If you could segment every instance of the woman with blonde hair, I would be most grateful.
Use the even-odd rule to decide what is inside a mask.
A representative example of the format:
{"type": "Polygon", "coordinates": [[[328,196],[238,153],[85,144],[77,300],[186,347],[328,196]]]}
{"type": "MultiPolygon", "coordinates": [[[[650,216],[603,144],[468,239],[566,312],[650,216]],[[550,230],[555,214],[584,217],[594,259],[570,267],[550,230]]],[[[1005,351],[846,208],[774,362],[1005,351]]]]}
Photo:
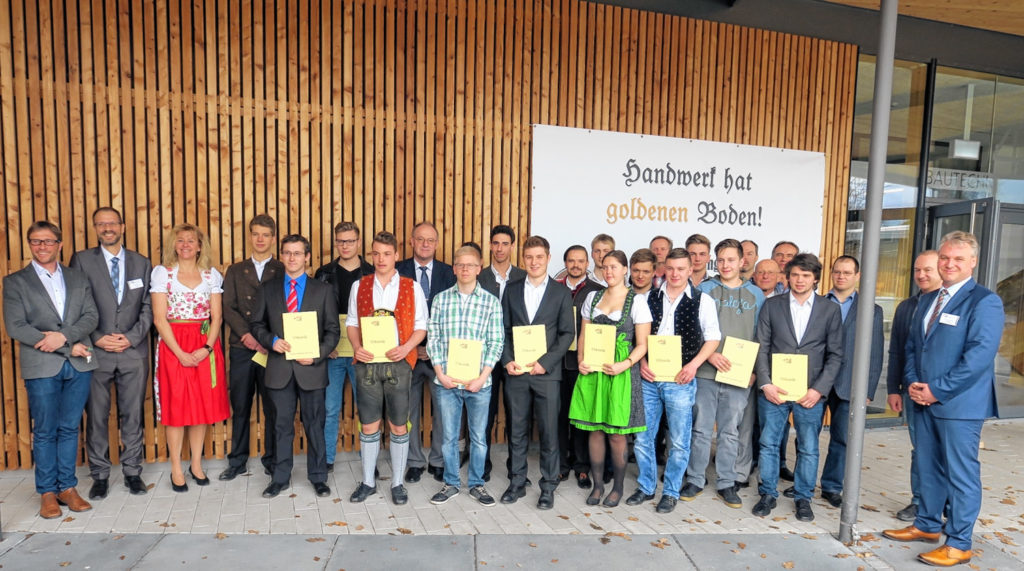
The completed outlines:
{"type": "Polygon", "coordinates": [[[191,457],[190,474],[199,486],[210,484],[201,464],[207,425],[225,420],[229,415],[224,356],[218,338],[222,325],[222,276],[212,265],[211,256],[212,248],[206,235],[196,226],[189,224],[178,224],[165,237],[162,264],[154,267],[151,279],[151,300],[155,327],[159,334],[156,361],[156,394],[159,420],[165,426],[172,469],[171,476],[172,490],[184,493],[188,488],[181,461],[184,438],[187,431],[191,457]]]}

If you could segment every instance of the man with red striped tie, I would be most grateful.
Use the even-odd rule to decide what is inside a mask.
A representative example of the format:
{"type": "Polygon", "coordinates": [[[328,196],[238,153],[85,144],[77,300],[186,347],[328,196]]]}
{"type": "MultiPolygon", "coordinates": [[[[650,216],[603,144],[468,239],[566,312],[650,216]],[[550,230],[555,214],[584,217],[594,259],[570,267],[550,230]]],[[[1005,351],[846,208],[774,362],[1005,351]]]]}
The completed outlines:
{"type": "Polygon", "coordinates": [[[275,423],[276,446],[271,482],[262,495],[266,498],[273,498],[289,487],[293,461],[294,419],[298,403],[307,447],[307,475],[318,497],[329,497],[324,429],[326,411],[325,394],[327,383],[327,358],[337,345],[340,335],[336,297],[331,286],[308,277],[306,273],[310,259],[310,243],[304,236],[292,234],[283,238],[280,253],[286,275],[265,282],[260,289],[250,325],[251,334],[265,347],[270,347],[265,378],[268,396],[277,412],[275,423]],[[298,337],[286,339],[284,328],[285,314],[298,314],[287,319],[316,321],[316,347],[311,356],[288,354],[300,350],[298,337]]]}

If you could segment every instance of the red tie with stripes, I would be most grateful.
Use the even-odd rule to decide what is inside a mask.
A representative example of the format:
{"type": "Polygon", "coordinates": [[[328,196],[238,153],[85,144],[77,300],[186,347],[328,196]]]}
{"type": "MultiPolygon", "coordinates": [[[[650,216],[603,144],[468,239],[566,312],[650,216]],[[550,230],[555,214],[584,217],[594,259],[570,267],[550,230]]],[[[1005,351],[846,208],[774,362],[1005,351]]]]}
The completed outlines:
{"type": "Polygon", "coordinates": [[[297,282],[295,279],[291,279],[289,293],[287,299],[287,312],[298,312],[298,307],[297,293],[296,286],[297,282]]]}

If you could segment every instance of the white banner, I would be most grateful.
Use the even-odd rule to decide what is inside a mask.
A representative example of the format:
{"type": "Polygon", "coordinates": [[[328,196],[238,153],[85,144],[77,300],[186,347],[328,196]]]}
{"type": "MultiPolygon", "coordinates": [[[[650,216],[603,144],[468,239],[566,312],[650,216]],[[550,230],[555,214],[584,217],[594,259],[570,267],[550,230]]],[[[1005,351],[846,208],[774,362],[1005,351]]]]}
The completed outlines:
{"type": "Polygon", "coordinates": [[[825,173],[824,153],[541,125],[533,125],[531,232],[549,239],[552,249],[551,275],[562,269],[561,259],[566,248],[577,243],[590,250],[590,241],[599,232],[614,236],[617,247],[629,256],[637,249],[646,247],[655,235],[669,236],[677,247],[683,247],[687,237],[697,232],[710,238],[712,250],[717,242],[726,238],[754,240],[759,246],[759,258],[770,257],[772,245],[781,240],[794,241],[802,251],[818,252],[821,239],[825,173]]]}

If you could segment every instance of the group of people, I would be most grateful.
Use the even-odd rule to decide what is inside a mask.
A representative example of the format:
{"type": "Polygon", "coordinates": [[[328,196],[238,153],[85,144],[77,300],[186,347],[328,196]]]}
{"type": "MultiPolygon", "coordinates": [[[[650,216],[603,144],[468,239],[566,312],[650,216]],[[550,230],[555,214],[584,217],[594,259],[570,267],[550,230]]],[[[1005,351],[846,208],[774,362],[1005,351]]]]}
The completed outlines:
{"type": "MultiPolygon", "coordinates": [[[[624,502],[637,506],[655,498],[660,462],[665,464],[656,512],[671,513],[679,500],[692,501],[707,487],[714,439],[714,491],[729,508],[743,507],[738,490],[748,486],[755,466],[761,474],[753,515],[765,517],[777,506],[779,478],[794,481],[782,494],[794,498],[797,520],[814,520],[810,501],[818,481],[823,500],[836,507],[842,502],[860,271],[858,259],[840,255],[831,265],[831,290],[818,296],[823,266],[817,257],[784,240],[762,261],[754,241],[726,239],[715,245],[696,233],[680,248],[663,235],[628,257],[606,233],[593,238],[590,251],[578,244],[563,253],[564,270],[550,278],[551,246],[539,235],[523,240],[519,268],[511,264],[517,236],[509,225],[492,228],[486,267],[481,246],[469,241],[454,251],[452,266],[436,258],[439,231],[428,221],[411,229],[412,257],[399,261],[395,234],[383,230],[372,237],[369,263],[361,257],[360,227],[348,221],[332,228],[338,256],[312,273],[309,239],[293,233],[278,240],[275,219],[261,214],[248,224],[251,256],[229,266],[223,277],[213,265],[210,241],[199,227],[183,223],[170,229],[159,266],[123,246],[124,223],[118,210],[103,206],[92,215],[99,246],[73,254],[69,267],[61,264],[62,231],[50,222],[35,222],[26,233],[33,260],[3,280],[6,331],[21,347],[19,359],[33,419],[33,457],[42,518],[92,507],[76,490],[75,463],[80,419],[85,409],[92,500],[108,495],[110,386],[116,385],[125,487],[133,494],[148,493],[141,476],[143,402],[148,377],[150,327],[158,332],[154,377],[159,419],[166,429],[173,491],[210,484],[202,464],[206,428],[231,416],[232,437],[225,482],[247,473],[252,406],[258,393],[266,421],[262,462],[270,481],[262,495],[272,499],[291,485],[295,413],[299,410],[306,441],[308,478],[318,496],[329,497],[345,380],[351,384],[359,420],[362,477],[349,501],[360,502],[377,493],[377,465],[386,421],[391,463],[391,499],[398,505],[409,501],[405,484],[419,481],[425,471],[443,484],[430,501],[439,505],[461,493],[460,465],[468,461],[468,493],[484,506],[497,503],[486,487],[492,470],[490,449],[499,402],[505,402],[508,484],[499,501],[510,505],[526,495],[530,436],[536,424],[540,442],[539,509],[553,508],[555,488],[574,473],[579,487],[592,489],[585,503],[614,507],[622,500],[631,441],[639,473],[636,489],[624,502]],[[792,396],[772,379],[777,356],[806,358],[806,393],[792,396]],[[723,352],[727,338],[757,346],[749,382],[723,382],[733,365],[723,352]],[[678,337],[681,367],[670,376],[649,362],[649,345],[678,337]],[[420,436],[425,390],[434,410],[431,446],[425,449],[420,436]],[[828,454],[819,480],[818,443],[826,408],[831,414],[828,454]],[[302,346],[287,324],[314,318],[316,335],[302,346]],[[613,336],[605,362],[587,362],[588,344],[604,343],[599,335],[613,336]],[[790,419],[796,431],[796,471],[785,465],[790,419]],[[226,362],[219,337],[225,322],[230,332],[226,362]],[[181,462],[186,436],[191,455],[187,475],[181,462]],[[469,438],[463,454],[458,446],[463,430],[469,438]]],[[[970,279],[978,254],[974,236],[954,232],[916,259],[913,276],[921,292],[902,303],[895,314],[889,351],[888,405],[906,412],[915,452],[911,475],[914,502],[896,515],[914,525],[885,533],[892,539],[938,541],[945,509],[947,545],[922,557],[969,560],[971,530],[980,506],[980,468],[976,457],[981,422],[995,413],[993,362],[1003,319],[999,298],[970,279]]],[[[871,341],[868,400],[882,375],[882,309],[875,305],[871,341]]]]}

